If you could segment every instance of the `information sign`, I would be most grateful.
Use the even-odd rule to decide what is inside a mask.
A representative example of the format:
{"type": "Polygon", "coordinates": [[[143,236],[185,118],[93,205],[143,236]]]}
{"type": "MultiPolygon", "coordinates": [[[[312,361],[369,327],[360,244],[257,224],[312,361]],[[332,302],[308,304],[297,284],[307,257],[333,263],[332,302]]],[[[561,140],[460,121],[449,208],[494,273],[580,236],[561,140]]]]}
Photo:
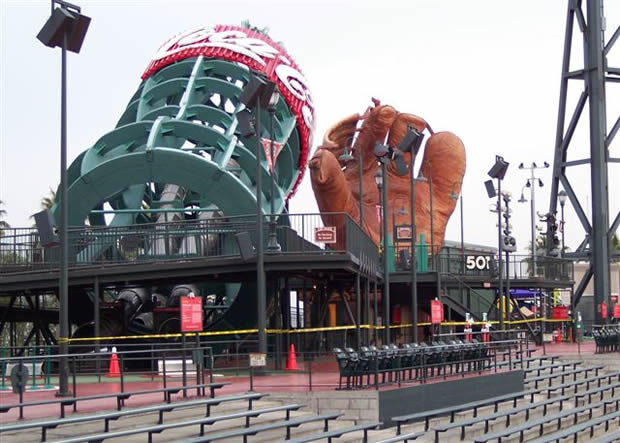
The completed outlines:
{"type": "Polygon", "coordinates": [[[262,367],[266,366],[266,354],[264,353],[250,353],[249,355],[250,363],[250,367],[262,367]]]}
{"type": "Polygon", "coordinates": [[[442,322],[443,312],[443,308],[442,303],[438,300],[431,300],[431,323],[434,324],[439,324],[442,322]]]}
{"type": "Polygon", "coordinates": [[[181,332],[199,332],[203,330],[203,325],[202,298],[198,297],[181,297],[181,332]]]}
{"type": "Polygon", "coordinates": [[[329,244],[333,244],[337,242],[336,227],[322,227],[314,229],[314,236],[315,242],[320,243],[329,244]]]}

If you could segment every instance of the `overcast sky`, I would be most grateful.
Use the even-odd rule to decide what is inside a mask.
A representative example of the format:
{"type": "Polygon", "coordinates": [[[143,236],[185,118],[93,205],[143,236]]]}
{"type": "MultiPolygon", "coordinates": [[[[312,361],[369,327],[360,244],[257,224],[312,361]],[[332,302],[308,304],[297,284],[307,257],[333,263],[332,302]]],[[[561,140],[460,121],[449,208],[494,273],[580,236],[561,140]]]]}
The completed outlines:
{"type": "MultiPolygon", "coordinates": [[[[363,112],[373,96],[403,112],[410,112],[424,117],[436,131],[451,130],[463,139],[467,152],[467,169],[463,188],[465,242],[496,245],[496,217],[488,211],[490,202],[482,185],[497,153],[511,163],[504,185],[515,197],[513,224],[520,249],[524,250],[530,238],[529,204],[515,203],[529,174],[516,168],[520,162],[552,163],[556,127],[567,0],[534,0],[278,1],[113,1],[75,0],[93,20],[80,54],[69,54],[68,150],[69,162],[114,126],[140,82],[140,76],[158,48],[169,36],[198,25],[237,24],[248,18],[256,26],[267,26],[272,39],[282,42],[307,76],[317,111],[315,146],[332,123],[354,112],[363,112]]],[[[1,83],[0,194],[11,226],[30,226],[29,216],[39,210],[39,201],[59,180],[60,51],[44,47],[35,37],[50,13],[49,1],[0,0],[1,83]]],[[[589,166],[571,167],[569,175],[584,206],[590,201],[589,166]]],[[[291,203],[292,212],[317,211],[308,175],[291,203]]],[[[610,218],[620,209],[620,164],[610,165],[610,218]]],[[[582,121],[569,154],[569,159],[587,158],[589,152],[586,119],[582,121]]],[[[608,129],[620,113],[620,84],[607,86],[608,129]]],[[[584,237],[572,208],[567,208],[567,245],[574,249],[584,237]]],[[[620,23],[620,0],[606,0],[607,40],[620,23]]],[[[549,205],[550,169],[537,172],[545,185],[537,191],[537,210],[545,212],[549,205]]],[[[460,240],[458,207],[448,226],[446,239],[460,240]]],[[[572,68],[582,68],[581,41],[576,40],[572,68]]],[[[620,42],[609,55],[609,66],[620,67],[620,42]]],[[[569,95],[570,113],[583,84],[575,82],[569,95]]],[[[620,136],[611,147],[612,156],[620,158],[620,136]]]]}

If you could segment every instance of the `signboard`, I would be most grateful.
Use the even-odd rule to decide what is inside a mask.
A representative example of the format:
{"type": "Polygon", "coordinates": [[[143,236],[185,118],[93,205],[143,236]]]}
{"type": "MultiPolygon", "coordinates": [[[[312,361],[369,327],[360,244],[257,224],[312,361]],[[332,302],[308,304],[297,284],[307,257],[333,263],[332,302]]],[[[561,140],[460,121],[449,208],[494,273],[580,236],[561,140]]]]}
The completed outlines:
{"type": "Polygon", "coordinates": [[[568,311],[568,307],[565,307],[559,306],[557,307],[553,307],[552,310],[552,317],[553,319],[557,319],[568,320],[569,318],[568,311]]]}
{"type": "Polygon", "coordinates": [[[336,227],[322,227],[314,229],[314,238],[315,242],[320,243],[329,244],[333,244],[337,242],[336,227]]]}
{"type": "Polygon", "coordinates": [[[478,256],[471,255],[466,256],[466,261],[465,266],[467,270],[490,270],[490,266],[491,256],[489,255],[476,255],[478,256]]]}
{"type": "Polygon", "coordinates": [[[266,366],[266,354],[264,353],[250,353],[249,355],[250,367],[262,367],[266,366]]]}
{"type": "Polygon", "coordinates": [[[181,305],[181,332],[197,332],[202,331],[203,325],[202,298],[198,297],[180,297],[181,305]]]}
{"type": "Polygon", "coordinates": [[[431,323],[434,324],[439,324],[442,322],[443,312],[443,308],[442,303],[438,300],[431,300],[431,323]]]}
{"type": "Polygon", "coordinates": [[[491,283],[489,282],[483,282],[483,288],[491,288],[491,283]]]}
{"type": "Polygon", "coordinates": [[[614,318],[619,319],[620,319],[620,304],[616,304],[614,307],[614,318]]]}
{"type": "Polygon", "coordinates": [[[412,234],[410,225],[399,225],[397,226],[396,227],[396,240],[399,241],[408,240],[410,241],[412,237],[412,234]]]}

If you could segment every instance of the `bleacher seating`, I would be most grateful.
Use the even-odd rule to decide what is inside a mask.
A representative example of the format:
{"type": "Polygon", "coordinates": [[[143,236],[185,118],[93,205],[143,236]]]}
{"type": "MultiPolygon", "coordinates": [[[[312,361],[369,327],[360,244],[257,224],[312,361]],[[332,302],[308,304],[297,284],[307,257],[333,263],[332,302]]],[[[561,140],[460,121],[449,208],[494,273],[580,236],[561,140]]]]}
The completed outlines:
{"type": "Polygon", "coordinates": [[[520,393],[499,398],[390,418],[397,426],[397,434],[424,430],[423,440],[436,442],[461,440],[478,442],[497,441],[528,441],[533,438],[538,438],[540,442],[560,441],[568,437],[588,437],[582,432],[590,430],[589,437],[593,439],[593,430],[599,434],[606,432],[609,426],[613,432],[600,436],[600,442],[618,441],[618,436],[610,438],[617,433],[612,425],[620,424],[617,413],[620,403],[616,390],[620,389],[620,375],[617,371],[595,374],[596,367],[581,368],[582,362],[568,361],[547,365],[541,357],[536,366],[532,359],[529,374],[543,374],[530,379],[537,379],[542,384],[536,389],[530,390],[531,396],[520,393]],[[478,409],[494,405],[494,409],[477,415],[478,409]],[[553,380],[569,378],[566,383],[559,384],[553,380]],[[542,379],[542,376],[552,371],[554,376],[542,379]],[[580,379],[573,381],[574,375],[579,375],[580,379]],[[569,405],[562,409],[562,403],[569,405]],[[457,413],[460,418],[454,420],[457,413]]]}
{"type": "Polygon", "coordinates": [[[595,352],[599,353],[620,352],[620,326],[615,325],[613,326],[606,326],[593,329],[592,333],[596,346],[595,352]]]}
{"type": "Polygon", "coordinates": [[[351,348],[333,348],[340,373],[338,389],[343,389],[343,380],[345,380],[344,389],[362,388],[387,383],[418,380],[423,381],[430,377],[478,372],[490,367],[491,361],[495,358],[494,351],[487,343],[474,342],[465,342],[458,340],[448,340],[440,342],[413,344],[404,344],[400,347],[393,344],[389,345],[383,345],[380,349],[374,346],[361,347],[359,352],[351,348]]]}

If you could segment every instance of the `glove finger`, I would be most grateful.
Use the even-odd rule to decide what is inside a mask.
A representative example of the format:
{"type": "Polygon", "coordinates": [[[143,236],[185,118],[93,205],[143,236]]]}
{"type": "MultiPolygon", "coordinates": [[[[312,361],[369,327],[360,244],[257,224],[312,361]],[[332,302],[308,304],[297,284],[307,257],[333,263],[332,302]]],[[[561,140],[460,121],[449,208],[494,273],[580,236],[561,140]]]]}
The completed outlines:
{"type": "Polygon", "coordinates": [[[322,148],[318,149],[309,163],[311,182],[318,206],[321,212],[345,212],[352,216],[355,220],[359,220],[359,211],[358,202],[354,200],[349,186],[347,183],[339,162],[331,150],[322,148]]]}
{"type": "MultiPolygon", "coordinates": [[[[377,168],[377,160],[374,154],[374,149],[377,142],[383,143],[398,113],[393,107],[386,105],[382,105],[374,108],[369,111],[360,130],[360,133],[356,143],[354,156],[358,160],[360,151],[363,155],[364,175],[371,174],[373,175],[377,168]]],[[[357,167],[350,168],[354,174],[357,175],[357,167]]]]}
{"type": "Polygon", "coordinates": [[[442,244],[448,219],[452,214],[457,203],[457,197],[460,193],[466,166],[465,148],[459,137],[449,132],[438,132],[431,136],[426,144],[421,168],[423,176],[429,179],[432,175],[433,191],[433,202],[434,230],[435,244],[442,244]]]}
{"type": "MultiPolygon", "coordinates": [[[[420,117],[412,114],[403,113],[397,115],[391,126],[388,139],[388,143],[392,148],[397,148],[407,133],[408,129],[410,126],[414,127],[421,132],[428,126],[426,121],[420,117]]],[[[388,172],[393,176],[400,177],[397,172],[394,162],[390,162],[388,166],[388,172]]],[[[406,164],[410,165],[410,153],[405,153],[403,157],[406,164]]]]}
{"type": "Polygon", "coordinates": [[[330,150],[337,160],[343,153],[348,140],[354,135],[357,123],[362,117],[357,113],[349,116],[329,128],[324,137],[323,143],[319,149],[330,150]]]}

